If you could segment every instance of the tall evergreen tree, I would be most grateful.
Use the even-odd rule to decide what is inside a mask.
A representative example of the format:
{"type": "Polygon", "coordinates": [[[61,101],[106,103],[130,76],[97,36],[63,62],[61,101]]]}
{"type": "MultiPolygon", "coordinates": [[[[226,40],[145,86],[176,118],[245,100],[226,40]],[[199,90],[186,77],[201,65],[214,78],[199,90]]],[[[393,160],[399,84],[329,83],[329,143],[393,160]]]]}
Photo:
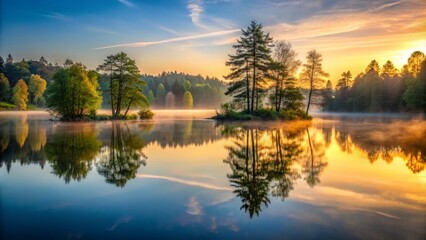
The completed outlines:
{"type": "Polygon", "coordinates": [[[336,100],[337,104],[336,108],[340,110],[345,108],[349,99],[349,92],[352,82],[352,75],[350,71],[345,72],[341,73],[341,77],[338,81],[336,85],[336,100]]]}
{"type": "Polygon", "coordinates": [[[156,94],[156,104],[159,106],[164,106],[165,102],[166,91],[164,86],[161,82],[157,87],[156,94]]]}
{"type": "Polygon", "coordinates": [[[4,101],[6,102],[10,101],[11,88],[10,87],[9,81],[6,76],[2,73],[0,73],[0,101],[4,101]]]}
{"type": "Polygon", "coordinates": [[[4,63],[5,64],[4,60],[0,55],[0,73],[4,73],[5,69],[4,63]]]}
{"type": "Polygon", "coordinates": [[[227,93],[225,94],[234,96],[234,101],[246,105],[247,110],[250,114],[259,107],[260,99],[265,88],[265,78],[271,59],[272,38],[268,35],[270,33],[264,34],[262,25],[253,20],[250,25],[246,30],[242,30],[242,36],[237,40],[237,44],[233,46],[235,50],[235,55],[229,55],[229,61],[225,64],[231,68],[231,73],[225,77],[225,78],[233,81],[229,87],[227,93]]]}

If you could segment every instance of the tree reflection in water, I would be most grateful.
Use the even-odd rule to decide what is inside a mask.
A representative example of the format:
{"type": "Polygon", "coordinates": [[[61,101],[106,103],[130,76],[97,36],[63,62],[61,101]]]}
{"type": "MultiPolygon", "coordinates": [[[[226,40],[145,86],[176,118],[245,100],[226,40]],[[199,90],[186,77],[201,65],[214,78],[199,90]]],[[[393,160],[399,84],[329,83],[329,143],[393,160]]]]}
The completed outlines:
{"type": "Polygon", "coordinates": [[[268,129],[264,130],[257,128],[234,127],[225,125],[223,128],[223,134],[232,138],[232,144],[225,147],[228,151],[228,157],[223,161],[230,166],[232,173],[228,175],[231,186],[235,188],[234,193],[241,199],[242,203],[241,209],[248,213],[251,219],[254,215],[259,215],[263,206],[267,207],[270,202],[269,193],[270,191],[272,196],[281,198],[283,200],[288,197],[291,190],[293,190],[295,182],[303,176],[307,183],[312,187],[319,182],[319,175],[328,164],[323,160],[325,149],[323,138],[311,138],[309,131],[306,124],[302,124],[295,127],[286,129],[268,129]],[[303,164],[302,172],[299,172],[297,165],[303,164]],[[308,158],[302,153],[309,152],[308,158]]]}
{"type": "Polygon", "coordinates": [[[90,170],[92,165],[91,163],[100,150],[101,143],[97,138],[96,132],[93,124],[85,124],[76,126],[60,125],[55,128],[45,147],[45,152],[54,174],[63,179],[67,184],[72,180],[80,181],[85,178],[90,170]]]}
{"type": "Polygon", "coordinates": [[[302,174],[304,179],[311,188],[317,184],[321,182],[319,176],[320,174],[328,164],[328,163],[324,161],[325,149],[324,143],[325,143],[324,139],[320,139],[313,136],[311,139],[311,136],[308,127],[306,133],[308,144],[307,153],[303,165],[302,174]]]}
{"type": "Polygon", "coordinates": [[[413,121],[408,123],[404,122],[396,121],[385,124],[380,121],[377,123],[371,120],[371,122],[364,122],[361,128],[359,122],[349,121],[331,121],[331,123],[322,125],[322,129],[334,130],[335,134],[335,139],[341,150],[350,154],[356,148],[366,153],[368,159],[372,164],[378,160],[381,159],[389,164],[392,163],[395,157],[400,157],[406,162],[406,166],[414,173],[418,173],[424,171],[426,164],[426,121],[413,121]]]}
{"type": "Polygon", "coordinates": [[[142,139],[137,134],[130,130],[128,125],[124,122],[112,122],[110,131],[111,131],[109,146],[103,147],[96,163],[98,173],[106,178],[106,182],[114,184],[119,187],[124,187],[128,180],[135,178],[138,169],[141,165],[146,165],[146,157],[142,151],[142,149],[145,145],[142,139]]]}

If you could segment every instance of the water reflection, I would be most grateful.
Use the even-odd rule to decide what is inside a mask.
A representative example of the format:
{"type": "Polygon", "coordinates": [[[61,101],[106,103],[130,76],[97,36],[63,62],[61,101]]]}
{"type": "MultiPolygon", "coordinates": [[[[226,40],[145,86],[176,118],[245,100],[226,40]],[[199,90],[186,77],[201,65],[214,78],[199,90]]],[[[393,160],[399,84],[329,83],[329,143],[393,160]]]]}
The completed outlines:
{"type": "Polygon", "coordinates": [[[232,137],[232,144],[227,146],[228,156],[223,162],[229,164],[232,173],[227,176],[231,182],[231,186],[235,188],[234,193],[241,199],[242,203],[241,209],[248,213],[251,219],[254,215],[259,215],[263,207],[267,207],[270,202],[269,195],[270,191],[273,197],[278,197],[283,200],[288,197],[291,190],[293,190],[295,181],[302,178],[312,187],[320,182],[319,175],[328,164],[324,159],[325,148],[323,139],[315,135],[311,137],[308,127],[310,123],[303,122],[294,124],[292,128],[264,129],[244,127],[234,127],[225,125],[223,131],[224,136],[232,137]],[[302,165],[301,171],[299,166],[302,165]]]}
{"type": "Polygon", "coordinates": [[[421,120],[406,122],[396,121],[383,123],[382,121],[368,121],[366,120],[355,123],[352,121],[328,120],[321,123],[320,127],[329,132],[335,130],[335,139],[337,143],[342,151],[351,154],[356,148],[366,153],[366,157],[372,164],[380,159],[390,164],[397,157],[402,158],[406,163],[407,168],[414,173],[419,173],[425,170],[426,164],[426,122],[421,120]],[[359,124],[363,124],[361,128],[359,124]]]}
{"type": "Polygon", "coordinates": [[[135,178],[138,169],[148,163],[144,150],[149,144],[158,144],[162,149],[184,147],[192,145],[201,146],[223,139],[227,139],[226,149],[229,153],[225,163],[229,164],[232,173],[228,177],[236,189],[236,193],[243,201],[242,208],[252,216],[258,214],[262,206],[267,206],[270,201],[268,194],[283,199],[288,197],[296,180],[301,179],[311,187],[320,183],[320,176],[327,166],[326,154],[332,143],[337,144],[342,152],[349,154],[363,151],[365,160],[374,163],[381,160],[391,164],[396,157],[404,160],[408,169],[415,173],[424,171],[426,164],[426,122],[420,121],[413,123],[394,121],[384,124],[380,121],[359,120],[355,121],[341,120],[317,120],[311,124],[271,124],[249,127],[229,124],[215,126],[212,122],[192,120],[175,120],[158,123],[150,122],[57,123],[45,119],[24,114],[11,115],[0,118],[0,168],[4,165],[9,173],[13,163],[26,164],[38,164],[43,168],[48,161],[53,173],[66,182],[83,180],[93,168],[110,183],[122,188],[131,179],[135,178]],[[361,122],[363,127],[358,127],[361,122]]]}
{"type": "Polygon", "coordinates": [[[145,145],[142,139],[137,135],[135,131],[131,131],[128,125],[124,122],[112,122],[110,128],[106,129],[106,131],[110,131],[110,141],[108,146],[103,147],[98,156],[98,160],[96,162],[96,167],[99,174],[105,177],[107,183],[112,183],[119,187],[124,187],[128,180],[135,178],[137,171],[141,165],[146,166],[146,157],[142,150],[145,145]]]}
{"type": "Polygon", "coordinates": [[[91,170],[92,162],[98,153],[101,147],[101,143],[97,138],[94,125],[90,124],[84,124],[79,126],[59,125],[55,126],[44,150],[50,165],[53,173],[60,178],[63,178],[66,183],[68,183],[72,180],[80,181],[85,178],[90,170],[91,170]]]}
{"type": "Polygon", "coordinates": [[[1,201],[0,228],[7,229],[6,236],[12,239],[32,239],[29,235],[14,238],[15,234],[37,233],[44,237],[46,227],[58,230],[53,235],[63,238],[79,235],[93,239],[96,234],[102,238],[131,238],[142,231],[152,238],[166,232],[164,236],[182,238],[191,233],[193,238],[238,238],[249,236],[275,239],[277,235],[292,238],[312,238],[320,235],[326,238],[392,238],[423,239],[425,234],[423,229],[425,204],[424,188],[426,145],[426,121],[401,122],[394,120],[388,122],[359,119],[316,119],[311,122],[231,124],[219,124],[206,120],[172,120],[71,123],[52,122],[38,116],[11,114],[7,116],[0,115],[0,179],[1,201]],[[23,226],[27,231],[19,231],[23,226]]]}
{"type": "Polygon", "coordinates": [[[324,169],[328,163],[324,161],[325,150],[325,143],[324,139],[321,139],[315,136],[315,135],[311,137],[310,133],[308,128],[306,128],[306,132],[307,140],[309,148],[306,149],[307,154],[306,155],[305,160],[303,164],[302,174],[304,179],[311,188],[315,186],[316,184],[320,183],[320,177],[319,179],[320,174],[324,169]]]}

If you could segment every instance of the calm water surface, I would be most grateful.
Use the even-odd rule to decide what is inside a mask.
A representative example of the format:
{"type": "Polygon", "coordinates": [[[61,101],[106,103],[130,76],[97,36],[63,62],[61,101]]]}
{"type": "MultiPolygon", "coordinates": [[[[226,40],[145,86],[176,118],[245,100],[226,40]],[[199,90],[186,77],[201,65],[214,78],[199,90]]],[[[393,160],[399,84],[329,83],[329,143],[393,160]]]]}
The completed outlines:
{"type": "Polygon", "coordinates": [[[169,238],[190,239],[194,238],[221,239],[239,238],[266,239],[426,239],[426,121],[394,117],[322,116],[310,122],[241,124],[237,123],[220,124],[202,118],[212,115],[213,111],[158,111],[154,121],[142,121],[82,123],[61,123],[49,121],[46,113],[0,113],[0,239],[136,239],[169,238]]]}

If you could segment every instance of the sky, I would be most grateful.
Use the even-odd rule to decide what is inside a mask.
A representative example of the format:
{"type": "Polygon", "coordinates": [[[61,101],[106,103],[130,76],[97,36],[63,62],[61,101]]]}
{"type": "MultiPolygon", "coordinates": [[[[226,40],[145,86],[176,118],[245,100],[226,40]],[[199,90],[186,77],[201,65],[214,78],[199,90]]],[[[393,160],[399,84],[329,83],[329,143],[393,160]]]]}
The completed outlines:
{"type": "Polygon", "coordinates": [[[298,53],[298,58],[304,63],[306,54],[309,50],[316,49],[323,55],[323,69],[330,74],[330,79],[334,84],[338,80],[342,72],[349,70],[355,75],[363,71],[371,60],[376,59],[382,65],[389,59],[399,68],[403,66],[412,52],[418,50],[426,53],[426,1],[422,0],[287,0],[104,0],[100,1],[84,0],[0,0],[0,54],[4,59],[10,52],[15,60],[28,59],[38,60],[43,55],[49,62],[62,64],[67,58],[80,62],[91,68],[96,68],[109,55],[123,51],[136,61],[142,73],[157,74],[163,71],[175,71],[221,78],[229,72],[229,68],[225,66],[229,54],[234,52],[232,46],[251,20],[259,21],[275,40],[285,40],[290,42],[298,53]]]}

